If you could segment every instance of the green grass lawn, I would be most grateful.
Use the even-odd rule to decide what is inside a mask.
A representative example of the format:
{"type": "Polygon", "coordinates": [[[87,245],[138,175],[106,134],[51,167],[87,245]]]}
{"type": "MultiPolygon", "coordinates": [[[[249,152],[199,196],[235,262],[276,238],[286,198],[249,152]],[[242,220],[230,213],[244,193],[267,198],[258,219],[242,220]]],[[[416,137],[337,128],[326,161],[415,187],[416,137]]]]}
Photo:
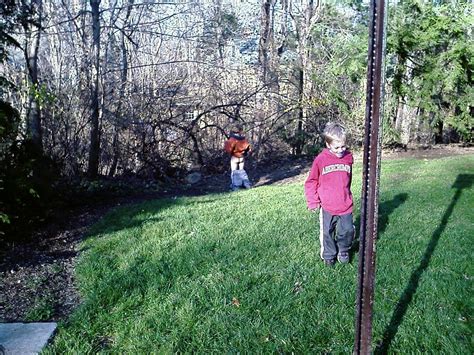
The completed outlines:
{"type": "MultiPolygon", "coordinates": [[[[123,353],[317,353],[350,354],[353,348],[355,300],[358,263],[357,253],[349,266],[338,264],[332,269],[325,267],[319,259],[317,237],[318,223],[314,215],[306,211],[302,182],[290,185],[262,187],[233,193],[151,201],[139,205],[117,208],[92,228],[82,247],[82,254],[77,267],[77,277],[84,302],[67,323],[61,324],[54,342],[46,349],[46,353],[118,352],[123,353]]],[[[377,243],[377,268],[373,325],[374,352],[403,354],[423,352],[434,353],[469,354],[474,353],[472,317],[474,306],[473,292],[474,180],[474,155],[433,160],[395,160],[383,162],[380,195],[379,239],[377,243]]],[[[359,215],[361,169],[359,161],[355,166],[353,188],[357,209],[354,215],[358,221],[359,215]]]]}

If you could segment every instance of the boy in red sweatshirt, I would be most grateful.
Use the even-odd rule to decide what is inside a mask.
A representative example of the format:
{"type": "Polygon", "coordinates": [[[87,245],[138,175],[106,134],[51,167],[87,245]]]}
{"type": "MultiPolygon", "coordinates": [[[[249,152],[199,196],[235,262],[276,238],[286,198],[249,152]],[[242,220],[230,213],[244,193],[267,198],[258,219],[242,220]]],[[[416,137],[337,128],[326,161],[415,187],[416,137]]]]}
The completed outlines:
{"type": "Polygon", "coordinates": [[[304,186],[306,200],[308,208],[312,211],[317,211],[321,208],[319,216],[320,222],[320,255],[326,265],[334,266],[336,258],[341,263],[349,263],[349,251],[351,247],[354,235],[353,216],[352,217],[353,201],[351,189],[353,156],[346,146],[346,133],[344,127],[336,123],[329,122],[326,126],[323,133],[326,145],[325,149],[316,157],[304,186]]]}

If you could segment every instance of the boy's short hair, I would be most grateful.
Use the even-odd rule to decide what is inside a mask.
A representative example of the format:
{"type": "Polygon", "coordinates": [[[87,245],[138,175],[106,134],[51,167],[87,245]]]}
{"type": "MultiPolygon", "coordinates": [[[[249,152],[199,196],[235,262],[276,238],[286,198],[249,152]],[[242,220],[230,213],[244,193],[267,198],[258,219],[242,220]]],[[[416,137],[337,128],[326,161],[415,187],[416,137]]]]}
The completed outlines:
{"type": "Polygon", "coordinates": [[[243,125],[239,123],[237,123],[232,126],[232,131],[235,132],[242,132],[243,130],[243,125]]]}
{"type": "Polygon", "coordinates": [[[341,125],[337,123],[333,122],[328,122],[325,127],[323,133],[324,138],[326,143],[330,144],[335,140],[346,141],[347,136],[345,128],[341,125]]]}

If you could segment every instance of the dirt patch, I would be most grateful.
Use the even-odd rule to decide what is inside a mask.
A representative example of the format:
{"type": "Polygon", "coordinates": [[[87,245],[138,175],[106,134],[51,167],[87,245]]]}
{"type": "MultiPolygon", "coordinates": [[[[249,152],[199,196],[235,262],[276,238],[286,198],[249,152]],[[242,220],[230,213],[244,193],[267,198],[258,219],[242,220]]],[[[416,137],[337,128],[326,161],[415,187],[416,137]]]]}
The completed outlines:
{"type": "Polygon", "coordinates": [[[5,322],[39,320],[46,321],[57,321],[66,318],[81,301],[75,285],[74,272],[76,259],[78,254],[78,244],[83,238],[88,228],[102,216],[106,213],[110,206],[97,206],[92,209],[85,207],[79,210],[64,212],[64,218],[55,219],[46,227],[36,232],[29,242],[13,245],[1,254],[2,260],[0,267],[0,321],[5,322]]]}
{"type": "MultiPolygon", "coordinates": [[[[58,321],[66,319],[82,301],[76,288],[74,272],[79,249],[79,244],[90,226],[104,216],[112,207],[129,203],[137,203],[145,200],[171,196],[194,195],[229,191],[229,173],[210,176],[202,176],[196,184],[180,185],[158,193],[123,197],[103,203],[68,211],[62,211],[61,215],[33,235],[30,242],[11,246],[0,254],[0,321],[5,322],[37,320],[48,321],[58,321]]],[[[247,167],[248,174],[256,187],[272,184],[285,184],[304,180],[311,166],[313,157],[283,159],[275,162],[257,164],[250,162],[247,167]]],[[[465,154],[474,154],[474,147],[448,146],[441,145],[426,149],[421,148],[387,152],[382,153],[382,159],[410,158],[421,159],[430,159],[465,154]]],[[[355,160],[362,162],[362,156],[358,153],[355,160]]]]}

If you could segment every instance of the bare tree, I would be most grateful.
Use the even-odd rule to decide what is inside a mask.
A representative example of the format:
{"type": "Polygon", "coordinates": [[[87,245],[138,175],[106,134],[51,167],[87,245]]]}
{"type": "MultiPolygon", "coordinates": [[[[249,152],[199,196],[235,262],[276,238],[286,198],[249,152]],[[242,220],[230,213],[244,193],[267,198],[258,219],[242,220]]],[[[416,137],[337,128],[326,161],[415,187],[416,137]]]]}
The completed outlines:
{"type": "Polygon", "coordinates": [[[23,0],[22,3],[24,13],[22,23],[25,34],[23,51],[27,68],[28,78],[28,100],[26,120],[27,134],[27,139],[32,145],[37,153],[41,155],[43,150],[42,140],[40,98],[40,85],[38,77],[38,58],[42,28],[42,17],[43,15],[42,0],[33,0],[29,1],[23,0]]]}
{"type": "Polygon", "coordinates": [[[101,41],[100,36],[100,15],[99,8],[101,0],[90,0],[90,4],[92,12],[92,62],[93,76],[91,84],[91,113],[90,146],[89,154],[88,175],[91,177],[96,177],[98,173],[100,153],[100,137],[99,122],[100,118],[99,101],[99,90],[100,68],[100,45],[101,41]]]}
{"type": "Polygon", "coordinates": [[[122,111],[124,103],[126,88],[128,77],[128,52],[126,42],[130,34],[126,27],[129,25],[129,21],[132,9],[132,5],[134,4],[134,0],[129,0],[126,9],[126,13],[123,22],[123,26],[120,30],[120,54],[121,62],[119,94],[118,102],[115,115],[116,117],[115,123],[113,127],[113,140],[112,144],[113,154],[113,158],[108,175],[112,177],[116,172],[117,167],[120,156],[120,149],[119,134],[124,120],[122,111]]]}
{"type": "Polygon", "coordinates": [[[310,77],[312,70],[311,63],[312,39],[312,30],[315,23],[317,21],[320,8],[320,4],[319,0],[310,0],[301,7],[296,7],[295,12],[290,11],[291,18],[293,19],[294,27],[296,31],[297,49],[299,60],[299,64],[297,77],[298,99],[298,109],[294,148],[297,155],[301,154],[305,143],[304,132],[304,125],[307,118],[308,108],[308,102],[312,95],[312,82],[310,77]]]}
{"type": "MultiPolygon", "coordinates": [[[[248,3],[220,0],[202,2],[111,0],[52,0],[44,4],[45,23],[38,49],[38,61],[46,90],[54,99],[43,103],[42,124],[45,134],[43,140],[48,154],[63,163],[64,170],[70,174],[87,172],[90,177],[105,174],[112,176],[128,173],[156,176],[166,175],[171,170],[213,165],[219,158],[225,161],[222,146],[229,124],[235,121],[242,122],[254,146],[257,159],[272,151],[301,153],[305,142],[296,140],[306,132],[314,95],[312,76],[314,53],[311,48],[315,40],[312,30],[318,18],[319,1],[265,0],[248,3]]],[[[332,107],[319,105],[322,114],[332,107]]]]}

